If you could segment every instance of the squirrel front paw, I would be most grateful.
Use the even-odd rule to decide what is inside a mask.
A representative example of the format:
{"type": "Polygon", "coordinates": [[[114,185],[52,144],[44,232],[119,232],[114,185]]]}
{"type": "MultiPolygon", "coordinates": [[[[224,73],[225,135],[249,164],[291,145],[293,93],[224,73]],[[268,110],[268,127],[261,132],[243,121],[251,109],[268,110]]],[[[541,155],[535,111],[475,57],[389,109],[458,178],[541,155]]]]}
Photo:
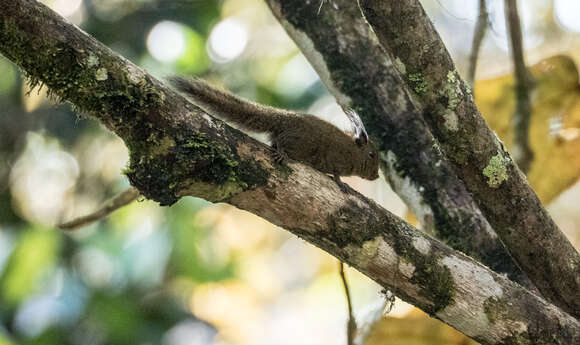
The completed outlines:
{"type": "Polygon", "coordinates": [[[340,180],[340,176],[336,174],[334,174],[333,177],[333,179],[335,182],[339,187],[343,193],[349,194],[353,194],[352,189],[346,184],[340,180]]]}

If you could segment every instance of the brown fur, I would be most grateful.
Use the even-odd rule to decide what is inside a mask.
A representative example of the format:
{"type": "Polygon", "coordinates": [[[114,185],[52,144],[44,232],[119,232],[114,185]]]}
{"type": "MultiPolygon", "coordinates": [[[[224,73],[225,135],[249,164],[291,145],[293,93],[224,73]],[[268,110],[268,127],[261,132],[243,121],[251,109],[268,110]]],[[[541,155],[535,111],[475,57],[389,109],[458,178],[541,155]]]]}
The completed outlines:
{"type": "Polygon", "coordinates": [[[379,166],[378,153],[374,145],[370,140],[357,141],[332,124],[315,116],[288,111],[244,100],[228,92],[219,90],[209,85],[205,81],[196,78],[187,80],[173,76],[170,81],[179,90],[187,95],[198,105],[213,115],[235,124],[246,130],[269,133],[272,144],[281,156],[286,156],[294,160],[305,163],[322,172],[335,175],[335,179],[340,183],[339,176],[348,176],[355,175],[371,180],[377,179],[379,166]]]}

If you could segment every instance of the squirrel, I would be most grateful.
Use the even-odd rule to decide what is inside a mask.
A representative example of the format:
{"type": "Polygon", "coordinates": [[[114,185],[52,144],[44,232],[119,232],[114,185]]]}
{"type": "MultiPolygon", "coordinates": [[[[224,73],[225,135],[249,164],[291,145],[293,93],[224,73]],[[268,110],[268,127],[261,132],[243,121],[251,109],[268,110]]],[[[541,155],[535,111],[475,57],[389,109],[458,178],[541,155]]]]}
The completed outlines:
{"type": "Polygon", "coordinates": [[[335,181],[343,191],[348,191],[339,177],[356,175],[369,180],[378,179],[379,160],[375,145],[370,141],[359,117],[352,109],[346,109],[346,113],[356,133],[354,137],[349,135],[330,123],[313,115],[294,112],[260,104],[245,100],[230,93],[216,88],[199,78],[186,79],[179,77],[172,77],[168,80],[177,90],[189,97],[192,101],[210,114],[231,123],[235,124],[244,130],[256,132],[267,133],[275,151],[274,158],[279,162],[289,158],[308,165],[324,173],[332,175],[335,181]]]}

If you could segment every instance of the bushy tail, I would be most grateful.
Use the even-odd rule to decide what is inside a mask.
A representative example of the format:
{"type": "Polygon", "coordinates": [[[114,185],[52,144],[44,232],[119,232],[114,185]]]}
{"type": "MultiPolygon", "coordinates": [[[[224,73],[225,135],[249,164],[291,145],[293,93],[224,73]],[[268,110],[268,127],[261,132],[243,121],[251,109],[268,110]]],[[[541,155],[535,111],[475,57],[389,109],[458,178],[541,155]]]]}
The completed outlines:
{"type": "Polygon", "coordinates": [[[293,113],[280,109],[259,104],[242,99],[228,92],[217,89],[201,79],[197,78],[186,79],[178,77],[172,77],[168,80],[176,89],[191,98],[194,103],[204,109],[209,113],[229,122],[233,123],[246,130],[258,132],[274,132],[281,126],[287,116],[293,116],[293,113]]]}

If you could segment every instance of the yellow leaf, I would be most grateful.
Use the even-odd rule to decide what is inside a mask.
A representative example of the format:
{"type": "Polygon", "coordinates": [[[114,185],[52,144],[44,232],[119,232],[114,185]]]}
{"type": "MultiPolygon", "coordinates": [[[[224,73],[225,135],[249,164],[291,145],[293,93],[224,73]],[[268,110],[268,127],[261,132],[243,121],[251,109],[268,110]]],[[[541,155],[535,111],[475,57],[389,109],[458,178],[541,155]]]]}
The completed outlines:
{"type": "Polygon", "coordinates": [[[479,344],[438,320],[432,318],[417,309],[404,318],[385,317],[376,322],[373,326],[369,335],[364,345],[467,345],[476,345],[479,344]]]}
{"type": "MultiPolygon", "coordinates": [[[[530,144],[535,156],[528,175],[529,182],[543,203],[547,204],[569,187],[575,183],[580,175],[580,88],[577,69],[573,60],[566,56],[558,55],[541,61],[529,69],[536,80],[536,85],[532,92],[532,114],[530,132],[530,144]]],[[[487,123],[498,135],[508,149],[512,146],[513,137],[512,116],[515,108],[514,81],[513,75],[509,75],[482,81],[476,82],[476,102],[487,123]]]]}

